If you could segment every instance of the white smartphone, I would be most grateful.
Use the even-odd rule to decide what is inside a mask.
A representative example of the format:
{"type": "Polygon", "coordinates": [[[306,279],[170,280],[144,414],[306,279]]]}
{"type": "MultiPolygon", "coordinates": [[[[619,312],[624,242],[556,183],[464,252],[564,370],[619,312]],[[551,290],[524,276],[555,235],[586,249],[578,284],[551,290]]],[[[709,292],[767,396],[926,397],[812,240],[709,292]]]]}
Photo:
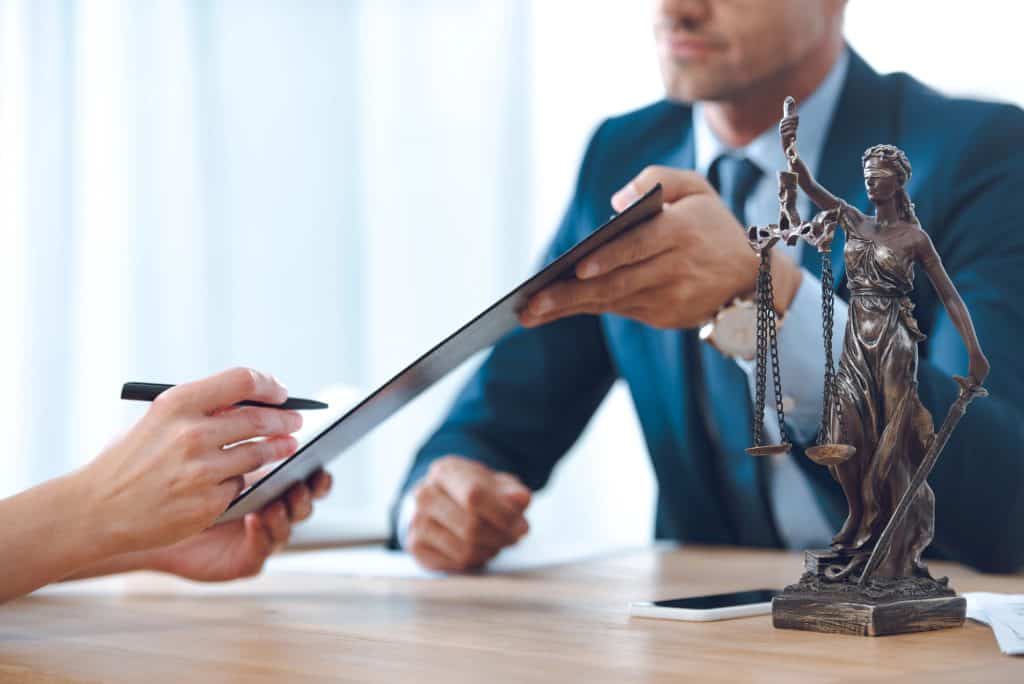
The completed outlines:
{"type": "Polygon", "coordinates": [[[737,592],[646,602],[634,602],[630,604],[630,615],[636,617],[693,621],[711,621],[770,614],[771,610],[771,599],[780,592],[772,589],[757,589],[737,592]]]}

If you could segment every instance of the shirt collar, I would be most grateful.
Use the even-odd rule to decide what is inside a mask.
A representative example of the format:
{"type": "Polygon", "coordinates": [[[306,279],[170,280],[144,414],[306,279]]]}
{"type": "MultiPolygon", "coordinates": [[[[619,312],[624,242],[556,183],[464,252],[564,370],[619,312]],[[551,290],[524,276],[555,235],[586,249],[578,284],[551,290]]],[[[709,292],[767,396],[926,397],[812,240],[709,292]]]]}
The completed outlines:
{"type": "MultiPolygon", "coordinates": [[[[817,173],[818,165],[835,109],[844,83],[849,61],[848,49],[844,49],[827,75],[815,91],[802,102],[797,103],[797,112],[800,118],[798,144],[800,156],[812,172],[817,173]]],[[[692,120],[695,162],[695,170],[706,176],[712,163],[721,155],[728,154],[746,157],[768,175],[774,171],[787,168],[787,162],[779,140],[777,128],[773,126],[765,131],[743,148],[733,149],[721,142],[708,124],[701,103],[697,101],[692,108],[692,120]]]]}

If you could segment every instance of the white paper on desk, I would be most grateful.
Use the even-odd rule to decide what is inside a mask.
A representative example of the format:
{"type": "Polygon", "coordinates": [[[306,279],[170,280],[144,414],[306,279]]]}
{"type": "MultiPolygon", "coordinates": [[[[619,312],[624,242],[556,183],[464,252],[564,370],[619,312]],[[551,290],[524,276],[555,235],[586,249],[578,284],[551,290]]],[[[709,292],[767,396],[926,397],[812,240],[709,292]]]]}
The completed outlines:
{"type": "MultiPolygon", "coordinates": [[[[286,574],[314,574],[371,577],[425,579],[445,577],[445,574],[425,570],[407,553],[374,546],[344,549],[288,553],[272,557],[267,564],[267,572],[286,574]]],[[[625,549],[612,549],[591,545],[568,545],[546,548],[511,548],[500,553],[486,568],[486,574],[499,574],[534,570],[561,564],[586,560],[621,552],[625,549]]]]}
{"type": "Polygon", "coordinates": [[[1009,655],[1024,655],[1024,595],[1015,595],[977,592],[963,594],[967,600],[967,617],[991,626],[1002,652],[1009,655]]]}
{"type": "Polygon", "coordinates": [[[1024,655],[1024,600],[1015,604],[1007,604],[987,607],[987,611],[990,622],[998,642],[1003,653],[1011,655],[1024,655]]]}

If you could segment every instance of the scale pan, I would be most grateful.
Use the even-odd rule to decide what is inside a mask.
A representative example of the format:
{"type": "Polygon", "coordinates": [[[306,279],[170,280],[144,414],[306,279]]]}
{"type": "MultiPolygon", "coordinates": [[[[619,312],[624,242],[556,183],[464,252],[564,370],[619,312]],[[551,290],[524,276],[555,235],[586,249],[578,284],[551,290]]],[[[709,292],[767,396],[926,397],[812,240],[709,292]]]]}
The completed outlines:
{"type": "Polygon", "coordinates": [[[823,444],[808,448],[805,452],[808,458],[817,464],[827,466],[837,465],[846,461],[856,453],[856,448],[850,445],[838,444],[823,444]]]}
{"type": "Polygon", "coordinates": [[[767,445],[753,446],[745,449],[746,453],[752,456],[770,456],[788,453],[791,449],[791,443],[783,443],[781,444],[767,445]]]}

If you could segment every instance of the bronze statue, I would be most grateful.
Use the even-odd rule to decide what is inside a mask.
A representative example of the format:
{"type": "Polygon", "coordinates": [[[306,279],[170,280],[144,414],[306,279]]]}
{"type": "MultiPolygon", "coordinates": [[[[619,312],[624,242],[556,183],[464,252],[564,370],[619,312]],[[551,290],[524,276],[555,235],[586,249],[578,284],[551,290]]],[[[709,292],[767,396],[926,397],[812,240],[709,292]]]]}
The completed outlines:
{"type": "MultiPolygon", "coordinates": [[[[846,496],[850,513],[828,552],[808,552],[807,575],[775,601],[776,626],[876,634],[963,624],[963,601],[941,580],[932,579],[920,555],[933,539],[935,498],[925,479],[970,399],[985,393],[981,386],[990,371],[968,312],[928,236],[919,223],[906,189],[913,168],[903,151],[892,145],[874,145],[861,157],[867,194],[876,212],[866,215],[818,184],[796,151],[797,120],[788,97],[779,131],[791,174],[780,173],[781,214],[777,239],[803,239],[823,252],[823,309],[826,356],[824,411],[819,444],[807,450],[808,457],[828,467],[846,496]],[[958,378],[962,394],[937,436],[930,412],[922,405],[917,393],[917,344],[925,338],[916,324],[910,299],[916,263],[923,267],[969,352],[969,378],[958,378]],[[834,371],[831,356],[831,317],[832,279],[828,252],[837,226],[846,232],[844,255],[849,293],[849,316],[838,370],[834,371]],[[821,211],[811,222],[800,224],[790,188],[794,180],[821,211]],[[920,619],[926,607],[936,619],[920,619]],[[914,608],[907,603],[925,602],[914,608]]],[[[761,245],[770,247],[762,234],[761,245]]]]}

